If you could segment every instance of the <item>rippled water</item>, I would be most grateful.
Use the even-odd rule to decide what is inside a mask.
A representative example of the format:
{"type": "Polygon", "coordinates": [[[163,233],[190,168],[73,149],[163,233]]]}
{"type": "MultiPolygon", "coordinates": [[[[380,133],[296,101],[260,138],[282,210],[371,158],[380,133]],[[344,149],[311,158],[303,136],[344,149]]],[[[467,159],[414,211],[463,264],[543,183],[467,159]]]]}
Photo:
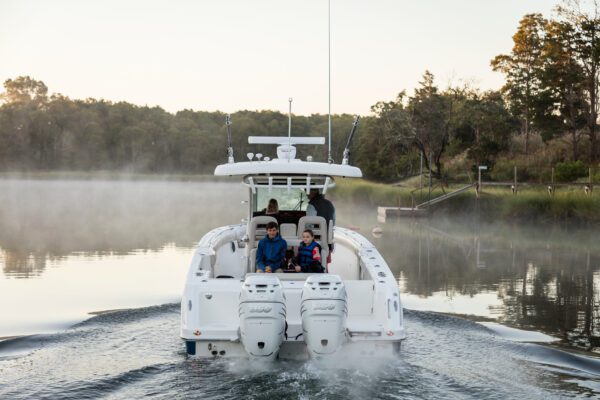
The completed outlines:
{"type": "Polygon", "coordinates": [[[0,345],[0,350],[26,351],[36,349],[31,353],[0,361],[0,394],[3,398],[74,399],[96,398],[121,399],[148,397],[161,398],[180,398],[235,399],[248,397],[260,399],[279,398],[377,399],[465,398],[482,399],[529,398],[533,399],[558,398],[565,394],[587,396],[599,391],[600,361],[533,344],[512,342],[496,335],[479,324],[458,318],[425,312],[406,312],[406,322],[408,337],[397,361],[366,365],[364,360],[352,360],[340,368],[314,363],[277,362],[272,365],[258,365],[239,360],[204,361],[186,357],[178,337],[179,312],[177,304],[117,312],[96,317],[57,334],[25,338],[0,345]]]}
{"type": "Polygon", "coordinates": [[[364,360],[345,360],[333,364],[277,362],[272,365],[258,365],[239,360],[199,360],[186,357],[179,336],[179,298],[193,245],[209,228],[238,221],[245,215],[240,202],[247,194],[238,184],[187,182],[78,181],[34,181],[0,180],[0,336],[30,335],[0,342],[0,398],[80,399],[85,398],[129,399],[147,396],[157,398],[387,398],[551,398],[600,396],[600,363],[594,352],[598,347],[600,254],[595,244],[596,230],[555,225],[539,227],[456,219],[387,222],[379,239],[370,235],[375,224],[375,209],[337,199],[339,223],[356,228],[372,240],[383,253],[401,286],[408,336],[398,360],[367,364],[364,360]],[[88,313],[110,309],[126,309],[94,316],[88,313]],[[531,343],[560,340],[561,346],[531,343]]]}

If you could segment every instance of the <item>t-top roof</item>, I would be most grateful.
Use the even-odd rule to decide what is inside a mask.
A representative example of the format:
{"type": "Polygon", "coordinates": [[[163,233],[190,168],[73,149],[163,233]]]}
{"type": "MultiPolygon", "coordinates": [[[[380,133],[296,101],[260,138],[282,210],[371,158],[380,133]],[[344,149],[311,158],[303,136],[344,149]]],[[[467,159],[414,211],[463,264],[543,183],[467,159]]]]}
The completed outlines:
{"type": "Polygon", "coordinates": [[[321,162],[304,161],[297,159],[288,160],[284,159],[275,159],[268,161],[253,161],[230,163],[218,165],[215,170],[214,175],[219,176],[239,176],[269,174],[302,175],[319,175],[337,177],[343,177],[362,178],[362,171],[357,167],[348,165],[332,164],[321,162]]]}
{"type": "Polygon", "coordinates": [[[303,137],[267,136],[251,136],[247,138],[249,144],[267,144],[290,145],[295,145],[300,144],[304,145],[308,144],[317,145],[322,145],[326,142],[324,137],[303,137]]]}

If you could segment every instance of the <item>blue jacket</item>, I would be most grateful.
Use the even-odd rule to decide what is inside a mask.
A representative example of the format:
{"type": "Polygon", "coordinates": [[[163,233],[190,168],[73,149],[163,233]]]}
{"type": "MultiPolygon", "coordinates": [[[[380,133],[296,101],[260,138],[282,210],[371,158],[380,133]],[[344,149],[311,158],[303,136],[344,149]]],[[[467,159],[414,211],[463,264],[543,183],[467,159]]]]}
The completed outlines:
{"type": "Polygon", "coordinates": [[[282,266],[285,256],[287,248],[287,243],[278,233],[274,239],[270,239],[267,234],[259,243],[256,255],[256,263],[257,269],[260,269],[264,271],[266,266],[271,266],[273,272],[282,266]]]}

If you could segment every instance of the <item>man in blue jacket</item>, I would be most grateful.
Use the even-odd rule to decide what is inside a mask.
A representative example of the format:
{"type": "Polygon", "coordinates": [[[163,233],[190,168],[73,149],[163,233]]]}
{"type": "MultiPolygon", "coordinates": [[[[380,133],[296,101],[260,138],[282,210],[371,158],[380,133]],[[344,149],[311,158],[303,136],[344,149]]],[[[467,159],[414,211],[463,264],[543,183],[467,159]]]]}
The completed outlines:
{"type": "Polygon", "coordinates": [[[278,234],[278,225],[274,222],[270,222],[266,225],[267,235],[259,242],[256,254],[256,273],[262,273],[283,272],[282,268],[284,261],[287,248],[287,242],[278,234]]]}

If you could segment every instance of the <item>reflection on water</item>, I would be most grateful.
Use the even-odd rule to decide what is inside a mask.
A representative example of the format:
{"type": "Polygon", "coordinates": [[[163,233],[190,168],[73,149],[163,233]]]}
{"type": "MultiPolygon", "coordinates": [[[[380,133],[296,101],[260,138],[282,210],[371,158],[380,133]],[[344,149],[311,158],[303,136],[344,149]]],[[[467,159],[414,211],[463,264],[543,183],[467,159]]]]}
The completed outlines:
{"type": "Polygon", "coordinates": [[[193,246],[208,229],[238,221],[246,214],[240,203],[246,193],[240,185],[206,182],[0,180],[0,311],[0,337],[7,336],[56,331],[83,319],[92,311],[145,306],[179,301],[193,246]]]}
{"type": "Polygon", "coordinates": [[[187,270],[191,249],[171,246],[166,246],[155,251],[141,250],[125,255],[110,254],[96,255],[75,255],[66,256],[57,261],[48,261],[47,267],[41,279],[0,279],[0,308],[2,312],[0,328],[0,336],[14,336],[32,333],[47,333],[63,329],[88,317],[90,312],[128,308],[133,308],[178,301],[187,270]]]}
{"type": "Polygon", "coordinates": [[[134,249],[158,249],[167,244],[189,247],[196,243],[206,230],[227,223],[233,223],[245,216],[245,209],[239,205],[246,193],[241,186],[224,183],[204,182],[107,181],[4,180],[0,180],[0,242],[2,269],[5,276],[25,278],[43,274],[47,264],[74,253],[91,254],[127,254],[134,249]]]}
{"type": "Polygon", "coordinates": [[[492,318],[502,323],[526,329],[542,330],[578,347],[589,350],[600,351],[600,248],[596,245],[597,232],[589,229],[572,229],[556,227],[534,227],[502,224],[461,224],[456,220],[423,220],[417,221],[400,220],[384,225],[384,234],[380,239],[372,238],[398,277],[402,290],[404,304],[407,308],[464,314],[492,318]]]}

